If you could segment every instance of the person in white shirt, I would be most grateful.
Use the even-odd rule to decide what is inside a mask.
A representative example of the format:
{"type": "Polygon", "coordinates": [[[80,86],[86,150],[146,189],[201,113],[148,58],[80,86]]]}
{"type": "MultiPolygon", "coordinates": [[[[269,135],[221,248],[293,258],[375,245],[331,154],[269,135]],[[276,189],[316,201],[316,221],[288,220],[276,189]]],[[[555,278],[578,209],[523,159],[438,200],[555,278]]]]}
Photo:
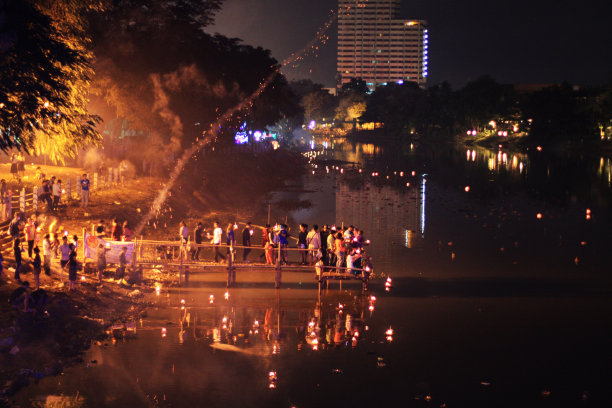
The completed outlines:
{"type": "Polygon", "coordinates": [[[321,247],[321,237],[318,231],[318,225],[313,225],[313,227],[308,234],[307,239],[308,249],[312,251],[310,251],[310,262],[312,266],[319,257],[318,254],[321,247]]]}
{"type": "Polygon", "coordinates": [[[53,205],[53,210],[57,210],[60,201],[62,188],[61,187],[61,180],[58,180],[57,182],[52,185],[53,205]]]}
{"type": "Polygon", "coordinates": [[[181,243],[180,252],[181,250],[181,255],[183,259],[187,259],[188,252],[189,230],[184,221],[180,222],[179,236],[181,243]]]}
{"type": "Polygon", "coordinates": [[[44,238],[43,245],[43,265],[44,271],[47,276],[50,276],[50,270],[51,260],[53,256],[53,250],[52,245],[50,239],[50,234],[46,234],[44,238]]]}
{"type": "Polygon", "coordinates": [[[211,242],[214,246],[213,251],[215,262],[219,262],[219,257],[225,260],[225,256],[221,254],[219,250],[219,246],[221,245],[223,230],[220,226],[218,222],[214,222],[213,238],[211,242]]]}

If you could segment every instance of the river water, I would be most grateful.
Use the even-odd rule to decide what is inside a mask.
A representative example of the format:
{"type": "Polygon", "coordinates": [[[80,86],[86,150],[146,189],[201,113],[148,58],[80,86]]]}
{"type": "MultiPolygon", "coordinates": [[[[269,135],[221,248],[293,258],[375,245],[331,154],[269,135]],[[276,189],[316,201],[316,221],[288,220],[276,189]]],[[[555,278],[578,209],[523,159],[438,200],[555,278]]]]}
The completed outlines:
{"type": "MultiPolygon", "coordinates": [[[[15,405],[24,406],[68,397],[87,406],[239,407],[403,406],[409,407],[576,406],[610,406],[612,385],[611,316],[611,160],[604,157],[534,150],[525,154],[508,151],[410,143],[384,145],[344,143],[327,144],[316,140],[308,154],[313,160],[301,184],[275,193],[273,201],[304,200],[312,205],[286,214],[272,208],[272,222],[286,220],[295,231],[297,223],[355,225],[365,231],[377,277],[366,294],[357,284],[333,285],[319,293],[311,276],[288,277],[280,290],[274,290],[271,283],[245,279],[225,294],[227,289],[194,273],[188,286],[150,296],[155,305],[133,331],[90,349],[83,364],[70,368],[61,376],[44,379],[15,396],[15,405]],[[385,290],[386,277],[391,277],[391,289],[385,290]]],[[[255,221],[265,222],[267,207],[255,221]]]]}

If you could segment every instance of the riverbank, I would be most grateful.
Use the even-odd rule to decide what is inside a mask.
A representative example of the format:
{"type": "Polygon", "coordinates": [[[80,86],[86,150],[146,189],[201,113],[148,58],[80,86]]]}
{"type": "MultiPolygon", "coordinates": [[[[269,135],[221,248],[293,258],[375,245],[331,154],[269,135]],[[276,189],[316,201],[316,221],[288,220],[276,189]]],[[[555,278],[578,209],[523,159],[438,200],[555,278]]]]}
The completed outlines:
{"type": "MultiPolygon", "coordinates": [[[[45,305],[37,310],[24,310],[8,303],[11,295],[19,286],[12,278],[14,263],[10,254],[5,253],[4,271],[10,278],[0,280],[0,406],[9,404],[9,396],[29,382],[46,376],[61,374],[64,368],[77,362],[93,342],[103,347],[111,328],[137,320],[144,314],[148,304],[139,298],[142,294],[152,290],[158,282],[168,288],[177,284],[176,275],[160,271],[135,285],[127,286],[110,278],[112,268],[107,269],[104,283],[98,285],[91,270],[79,274],[76,291],[67,291],[67,276],[59,269],[59,262],[54,261],[51,277],[41,276],[41,287],[48,297],[45,305]]],[[[180,181],[170,190],[164,203],[142,230],[141,235],[148,239],[171,239],[178,236],[178,223],[184,219],[191,228],[199,221],[210,224],[216,220],[223,222],[245,221],[268,210],[252,204],[265,201],[273,189],[281,187],[303,173],[303,158],[298,154],[285,151],[272,151],[255,154],[240,152],[231,155],[211,154],[185,171],[180,181]]],[[[66,205],[54,212],[42,210],[37,214],[42,233],[49,231],[81,237],[83,230],[89,231],[102,219],[110,229],[110,221],[115,217],[120,222],[127,221],[133,231],[151,209],[155,199],[164,188],[167,180],[153,177],[135,177],[91,192],[89,207],[82,209],[77,198],[63,201],[66,205]]],[[[20,182],[10,177],[10,165],[3,163],[0,167],[0,178],[5,178],[13,191],[38,185],[35,164],[28,164],[20,182]]],[[[87,171],[79,168],[58,166],[40,166],[47,178],[54,176],[65,179],[74,179],[87,171]]],[[[28,256],[24,254],[24,273],[21,278],[33,285],[28,256]]]]}

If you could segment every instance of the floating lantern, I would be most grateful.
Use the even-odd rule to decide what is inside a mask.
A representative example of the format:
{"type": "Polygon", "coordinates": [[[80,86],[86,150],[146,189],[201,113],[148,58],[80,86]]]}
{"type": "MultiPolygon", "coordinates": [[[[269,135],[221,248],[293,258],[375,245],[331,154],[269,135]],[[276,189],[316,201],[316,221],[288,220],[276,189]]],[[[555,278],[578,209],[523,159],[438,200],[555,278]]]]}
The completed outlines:
{"type": "Polygon", "coordinates": [[[465,192],[469,192],[470,190],[470,186],[467,186],[464,188],[465,192]]]}
{"type": "Polygon", "coordinates": [[[541,213],[537,213],[536,218],[538,219],[542,219],[542,214],[541,213]]]}

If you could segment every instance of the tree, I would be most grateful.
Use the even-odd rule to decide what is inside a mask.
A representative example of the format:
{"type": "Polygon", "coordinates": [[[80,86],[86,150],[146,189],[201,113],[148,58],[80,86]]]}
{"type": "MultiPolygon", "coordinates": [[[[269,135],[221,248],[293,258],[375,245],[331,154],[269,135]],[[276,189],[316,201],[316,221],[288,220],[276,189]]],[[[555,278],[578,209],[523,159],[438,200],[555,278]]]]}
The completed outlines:
{"type": "Polygon", "coordinates": [[[96,55],[97,80],[95,86],[97,96],[115,110],[117,115],[129,119],[134,126],[148,131],[164,140],[177,139],[184,148],[200,139],[203,132],[227,110],[255,92],[264,81],[271,79],[270,85],[261,92],[247,110],[234,115],[231,121],[223,125],[219,136],[222,143],[233,143],[233,130],[244,122],[262,127],[296,113],[299,108],[279,70],[279,63],[272,58],[268,50],[243,44],[239,39],[207,34],[203,30],[213,19],[222,2],[215,0],[171,1],[147,0],[144,8],[141,1],[125,0],[110,1],[109,10],[95,19],[94,48],[96,55]]]}
{"type": "Polygon", "coordinates": [[[91,57],[79,36],[83,33],[80,26],[70,27],[70,18],[80,13],[88,3],[82,3],[80,8],[71,8],[79,4],[75,1],[41,2],[8,0],[3,2],[0,11],[0,148],[5,150],[13,147],[26,150],[34,149],[38,153],[49,153],[52,159],[60,162],[67,156],[74,155],[78,147],[84,144],[97,142],[100,136],[95,129],[98,118],[87,113],[85,95],[88,82],[91,75],[90,62],[91,57]],[[66,12],[61,16],[54,13],[59,10],[66,12]]]}

